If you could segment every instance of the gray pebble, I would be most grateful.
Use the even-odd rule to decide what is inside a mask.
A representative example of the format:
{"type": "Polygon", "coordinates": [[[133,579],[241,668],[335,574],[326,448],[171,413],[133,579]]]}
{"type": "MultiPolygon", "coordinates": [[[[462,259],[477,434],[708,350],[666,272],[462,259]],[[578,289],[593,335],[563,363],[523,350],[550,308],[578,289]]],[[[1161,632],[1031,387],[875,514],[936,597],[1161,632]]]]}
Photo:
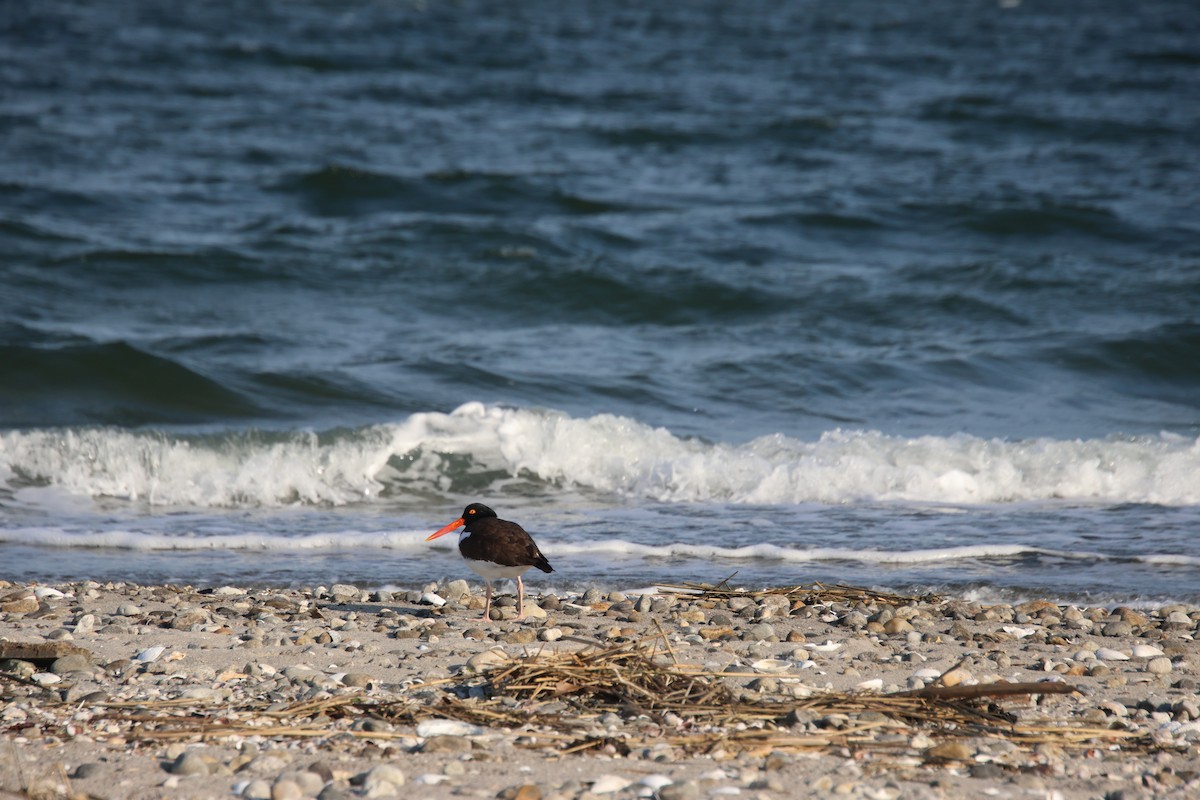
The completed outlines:
{"type": "Polygon", "coordinates": [[[247,800],[271,800],[272,794],[272,787],[265,780],[257,779],[249,782],[243,790],[241,796],[247,800]]]}
{"type": "Polygon", "coordinates": [[[698,800],[701,795],[700,786],[694,779],[670,784],[662,787],[658,793],[659,800],[698,800]]]}
{"type": "Polygon", "coordinates": [[[94,762],[89,762],[78,765],[69,776],[73,779],[80,780],[85,780],[103,774],[105,770],[104,765],[94,762]]]}
{"type": "Polygon", "coordinates": [[[79,653],[74,653],[57,658],[50,667],[50,671],[59,675],[77,671],[90,672],[92,668],[90,658],[86,655],[79,653]]]}
{"type": "Polygon", "coordinates": [[[270,796],[270,800],[301,800],[304,794],[298,784],[292,780],[287,778],[280,778],[275,781],[271,788],[270,796]]]}
{"type": "Polygon", "coordinates": [[[343,677],[343,685],[354,688],[365,688],[375,682],[374,676],[364,673],[346,673],[343,677]]]}
{"type": "Polygon", "coordinates": [[[211,772],[209,763],[195,750],[187,750],[178,756],[168,769],[172,774],[185,776],[198,775],[207,775],[211,772]]]}

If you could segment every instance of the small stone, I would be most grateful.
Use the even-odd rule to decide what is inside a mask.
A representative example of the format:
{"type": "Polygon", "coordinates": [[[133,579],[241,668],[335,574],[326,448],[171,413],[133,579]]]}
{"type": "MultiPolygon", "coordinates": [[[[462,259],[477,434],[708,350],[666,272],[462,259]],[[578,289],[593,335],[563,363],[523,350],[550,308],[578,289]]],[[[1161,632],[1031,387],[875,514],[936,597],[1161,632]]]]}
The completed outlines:
{"type": "Polygon", "coordinates": [[[855,630],[864,628],[868,623],[868,617],[860,612],[855,611],[848,614],[842,618],[841,623],[844,626],[855,630]]]}
{"type": "Polygon", "coordinates": [[[906,620],[894,617],[883,624],[883,631],[890,635],[910,632],[914,630],[913,626],[906,620]]]}
{"type": "Polygon", "coordinates": [[[376,682],[374,676],[364,673],[346,673],[343,677],[342,682],[344,686],[355,688],[365,688],[376,682]]]}
{"type": "Polygon", "coordinates": [[[493,648],[477,654],[468,659],[467,664],[468,670],[477,673],[482,673],[501,666],[507,664],[510,660],[509,656],[501,649],[497,648],[493,648]]]}
{"type": "Polygon", "coordinates": [[[328,779],[321,775],[313,771],[310,766],[308,769],[290,774],[289,777],[300,789],[302,794],[307,797],[314,797],[321,791],[329,780],[333,780],[332,773],[328,779]]]}
{"type": "Polygon", "coordinates": [[[202,609],[190,609],[180,612],[171,620],[170,628],[177,630],[189,631],[198,626],[208,625],[212,622],[211,616],[202,609]]]}
{"type": "Polygon", "coordinates": [[[92,667],[91,660],[87,655],[76,653],[63,656],[57,659],[51,664],[50,671],[56,674],[61,675],[71,672],[82,671],[91,671],[92,667]]]}
{"type": "Polygon", "coordinates": [[[284,778],[275,781],[271,788],[270,796],[271,800],[301,800],[304,794],[297,783],[289,779],[284,778]]]}
{"type": "Polygon", "coordinates": [[[694,780],[688,780],[670,784],[661,788],[658,793],[659,800],[698,800],[701,796],[701,790],[698,782],[694,780]]]}
{"type": "Polygon", "coordinates": [[[421,748],[422,754],[447,753],[453,754],[470,752],[474,749],[470,739],[461,736],[449,735],[436,735],[427,738],[421,748]]]}
{"type": "Polygon", "coordinates": [[[1134,658],[1153,658],[1164,655],[1164,651],[1151,645],[1145,644],[1139,644],[1133,647],[1132,654],[1134,658]]]}
{"type": "Polygon", "coordinates": [[[941,675],[941,684],[947,687],[953,687],[973,680],[973,677],[969,671],[961,668],[955,668],[941,675]]]}
{"type": "Polygon", "coordinates": [[[539,640],[546,642],[552,642],[557,641],[562,638],[563,634],[561,628],[555,627],[541,629],[538,634],[539,640]]]}
{"type": "Polygon", "coordinates": [[[168,771],[175,775],[185,776],[200,775],[209,775],[211,771],[208,761],[196,750],[186,750],[177,757],[168,768],[168,771]]]}
{"type": "Polygon", "coordinates": [[[996,764],[992,763],[975,763],[970,766],[969,773],[972,778],[986,780],[997,780],[1006,777],[1006,773],[1004,769],[996,764]]]}
{"type": "Polygon", "coordinates": [[[497,800],[542,800],[543,794],[541,788],[534,784],[522,784],[524,785],[514,786],[503,790],[496,795],[497,800]]]}
{"type": "Polygon", "coordinates": [[[272,787],[265,780],[257,779],[249,782],[242,791],[241,796],[247,800],[271,800],[272,796],[272,787]]]}
{"type": "Polygon", "coordinates": [[[1146,667],[1147,671],[1154,674],[1166,674],[1171,672],[1173,668],[1171,660],[1165,657],[1158,657],[1150,660],[1146,667]]]}
{"type": "Polygon", "coordinates": [[[356,602],[360,600],[361,596],[361,592],[356,586],[345,584],[335,584],[330,591],[333,600],[338,603],[356,602]]]}
{"type": "Polygon", "coordinates": [[[16,614],[26,614],[34,612],[40,608],[38,600],[34,596],[30,595],[24,597],[20,597],[0,603],[0,612],[16,614]]]}
{"type": "Polygon", "coordinates": [[[72,772],[70,777],[77,780],[84,780],[102,775],[105,771],[104,765],[96,762],[87,762],[77,766],[72,772]]]}
{"type": "Polygon", "coordinates": [[[83,614],[77,621],[72,629],[75,635],[85,635],[95,631],[96,619],[93,614],[83,614]]]}
{"type": "Polygon", "coordinates": [[[930,760],[951,760],[964,761],[971,760],[974,755],[974,751],[964,744],[957,742],[949,742],[932,747],[925,751],[926,758],[930,760]]]}
{"type": "Polygon", "coordinates": [[[382,764],[374,767],[363,776],[362,784],[366,797],[390,797],[398,794],[398,787],[403,786],[405,782],[405,776],[401,768],[388,764],[382,764]]]}

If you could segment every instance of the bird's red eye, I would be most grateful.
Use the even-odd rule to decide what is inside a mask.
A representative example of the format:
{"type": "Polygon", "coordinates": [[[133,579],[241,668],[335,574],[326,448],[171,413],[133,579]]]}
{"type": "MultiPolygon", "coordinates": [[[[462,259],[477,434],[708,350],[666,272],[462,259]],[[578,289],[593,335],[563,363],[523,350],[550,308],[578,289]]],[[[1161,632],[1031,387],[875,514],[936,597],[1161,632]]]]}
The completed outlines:
{"type": "Polygon", "coordinates": [[[468,513],[469,515],[473,515],[477,512],[473,509],[471,510],[469,510],[468,513]]]}

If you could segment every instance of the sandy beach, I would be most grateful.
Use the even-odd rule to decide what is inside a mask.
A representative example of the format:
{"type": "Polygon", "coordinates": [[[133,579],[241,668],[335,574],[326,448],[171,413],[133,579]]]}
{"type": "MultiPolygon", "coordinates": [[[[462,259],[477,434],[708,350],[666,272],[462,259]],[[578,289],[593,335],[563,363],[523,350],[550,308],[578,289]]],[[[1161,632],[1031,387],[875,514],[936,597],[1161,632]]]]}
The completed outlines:
{"type": "MultiPolygon", "coordinates": [[[[600,591],[558,596],[529,592],[526,620],[481,621],[482,587],[458,579],[390,594],[341,585],[298,590],[75,583],[50,586],[0,583],[0,796],[108,798],[350,798],[354,797],[663,798],[838,796],[875,799],[960,797],[1119,798],[1200,796],[1200,709],[1196,607],[1088,608],[1041,602],[989,606],[954,598],[910,598],[832,587],[661,588],[657,593],[600,591]]],[[[513,597],[504,595],[498,611],[512,618],[513,597]]]]}

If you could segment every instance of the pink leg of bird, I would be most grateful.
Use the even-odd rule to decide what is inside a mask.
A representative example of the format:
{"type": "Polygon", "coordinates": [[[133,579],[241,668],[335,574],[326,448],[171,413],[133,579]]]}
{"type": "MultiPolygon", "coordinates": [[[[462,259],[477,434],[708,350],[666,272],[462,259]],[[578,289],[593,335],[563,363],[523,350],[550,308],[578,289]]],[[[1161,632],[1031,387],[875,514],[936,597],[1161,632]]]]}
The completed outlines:
{"type": "Polygon", "coordinates": [[[490,581],[485,581],[486,592],[485,609],[483,615],[483,619],[486,621],[490,621],[490,609],[492,597],[492,586],[490,581]]]}
{"type": "Polygon", "coordinates": [[[518,591],[518,612],[516,618],[517,622],[524,619],[523,602],[523,583],[522,579],[519,575],[516,580],[518,591]]]}

